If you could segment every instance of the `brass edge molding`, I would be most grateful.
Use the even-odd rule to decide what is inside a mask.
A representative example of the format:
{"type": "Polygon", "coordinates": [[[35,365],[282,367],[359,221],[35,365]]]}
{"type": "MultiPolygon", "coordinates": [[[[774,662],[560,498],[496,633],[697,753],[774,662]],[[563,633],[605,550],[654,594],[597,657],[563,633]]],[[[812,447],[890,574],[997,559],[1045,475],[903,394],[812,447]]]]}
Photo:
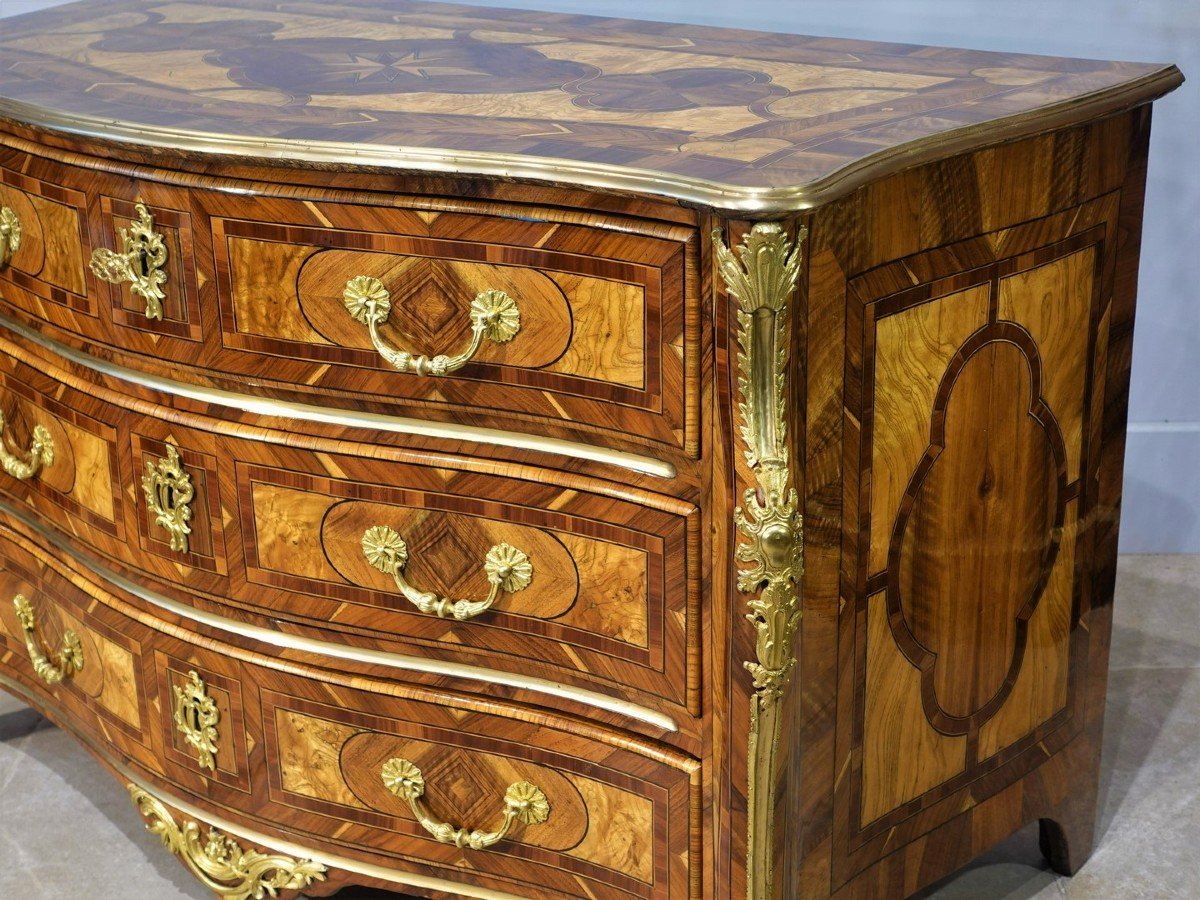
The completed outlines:
{"type": "Polygon", "coordinates": [[[205,838],[197,821],[185,821],[180,825],[163,802],[141,786],[131,782],[127,786],[132,802],[146,820],[146,829],[159,837],[166,848],[179,857],[205,887],[224,900],[260,900],[266,896],[275,897],[279,890],[299,890],[325,878],[327,866],[311,859],[298,859],[281,854],[265,854],[256,850],[245,850],[234,840],[211,825],[205,838]]]}
{"type": "Polygon", "coordinates": [[[270,399],[184,383],[131,369],[102,359],[92,357],[29,328],[0,314],[0,327],[93,372],[177,397],[263,416],[456,441],[469,441],[572,458],[609,465],[668,480],[677,476],[674,464],[653,458],[566,440],[470,425],[448,424],[353,410],[339,410],[314,405],[270,399]]]}
{"type": "Polygon", "coordinates": [[[50,109],[22,101],[0,97],[0,117],[22,126],[113,143],[199,154],[228,156],[285,165],[308,164],[333,165],[349,169],[396,169],[436,174],[485,176],[576,185],[603,190],[660,196],[734,213],[781,215],[814,207],[833,200],[874,179],[961,152],[1066,127],[1149,103],[1180,85],[1184,77],[1173,64],[1122,84],[986,122],[912,140],[871,154],[803,185],[776,188],[746,187],[633,167],[527,155],[224,134],[141,124],[125,125],[112,119],[50,109]]]}
{"type": "Polygon", "coordinates": [[[734,519],[738,535],[736,558],[742,564],[737,573],[737,589],[750,595],[746,617],[755,628],[756,658],[743,664],[753,677],[748,744],[748,790],[747,897],[751,900],[773,897],[774,797],[781,723],[780,704],[790,671],[796,664],[793,643],[801,618],[799,590],[803,572],[803,522],[792,480],[786,434],[789,367],[789,311],[800,270],[806,231],[802,227],[794,245],[778,223],[761,223],[755,224],[735,253],[723,242],[720,230],[713,233],[718,271],[730,294],[738,301],[737,357],[740,427],[745,457],[756,482],[744,491],[744,505],[735,508],[734,519]]]}
{"type": "Polygon", "coordinates": [[[20,522],[24,527],[104,581],[158,608],[190,621],[274,647],[366,664],[505,686],[552,696],[619,715],[671,733],[678,732],[678,724],[667,715],[615,697],[541,678],[443,661],[332,643],[233,620],[172,600],[119,575],[88,554],[82,553],[5,501],[0,499],[0,512],[20,522]]]}
{"type": "Polygon", "coordinates": [[[47,705],[47,699],[28,691],[23,685],[0,672],[0,686],[35,708],[50,713],[50,718],[125,781],[150,794],[169,807],[190,818],[201,820],[231,836],[300,859],[309,859],[332,870],[336,869],[395,884],[433,891],[440,891],[477,900],[525,900],[515,895],[480,887],[397,870],[304,847],[229,821],[209,811],[203,811],[187,801],[151,786],[122,763],[109,757],[113,748],[102,748],[86,733],[75,729],[73,722],[47,705]]]}
{"type": "Polygon", "coordinates": [[[217,727],[220,723],[220,714],[215,700],[208,694],[205,682],[195,670],[190,670],[187,675],[187,681],[184,685],[172,684],[175,699],[173,719],[177,731],[183,735],[185,742],[195,753],[199,767],[215,772],[219,738],[217,727]]]}

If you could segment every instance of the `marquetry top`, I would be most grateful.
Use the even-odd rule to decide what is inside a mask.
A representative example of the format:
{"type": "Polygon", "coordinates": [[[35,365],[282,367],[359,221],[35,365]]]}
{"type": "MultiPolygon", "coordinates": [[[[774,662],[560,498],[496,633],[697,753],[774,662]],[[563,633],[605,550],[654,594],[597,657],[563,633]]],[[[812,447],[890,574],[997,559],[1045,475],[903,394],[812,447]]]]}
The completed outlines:
{"type": "Polygon", "coordinates": [[[0,21],[0,115],[29,124],[115,140],[242,156],[535,178],[660,194],[730,209],[783,210],[824,200],[883,170],[1082,120],[1155,98],[1182,80],[1175,67],[980,52],[394,0],[88,0],[0,21]]]}

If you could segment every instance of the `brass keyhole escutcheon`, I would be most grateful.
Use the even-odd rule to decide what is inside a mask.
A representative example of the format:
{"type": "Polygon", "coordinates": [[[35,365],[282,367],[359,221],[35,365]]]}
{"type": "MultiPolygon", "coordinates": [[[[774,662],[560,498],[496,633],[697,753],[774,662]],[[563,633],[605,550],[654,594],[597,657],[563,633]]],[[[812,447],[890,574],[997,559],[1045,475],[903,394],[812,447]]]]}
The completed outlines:
{"type": "Polygon", "coordinates": [[[189,474],[185,469],[175,446],[167,443],[167,456],[155,463],[147,461],[142,483],[149,511],[155,518],[155,523],[169,531],[171,550],[183,553],[189,552],[190,523],[193,513],[190,505],[195,496],[195,489],[189,474]]]}

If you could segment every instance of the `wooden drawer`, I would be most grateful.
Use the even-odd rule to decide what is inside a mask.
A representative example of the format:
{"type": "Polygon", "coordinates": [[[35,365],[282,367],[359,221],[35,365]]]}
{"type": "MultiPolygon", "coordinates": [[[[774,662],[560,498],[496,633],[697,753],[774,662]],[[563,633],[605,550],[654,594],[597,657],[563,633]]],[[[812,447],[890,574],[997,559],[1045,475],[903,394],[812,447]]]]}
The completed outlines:
{"type": "Polygon", "coordinates": [[[515,204],[388,195],[372,206],[362,193],[301,201],[271,195],[269,185],[229,184],[229,190],[200,190],[78,169],[0,147],[0,164],[39,173],[46,181],[12,174],[28,190],[53,183],[76,206],[55,205],[58,216],[35,212],[22,190],[4,188],[28,220],[28,239],[12,263],[9,279],[18,290],[2,291],[4,305],[64,330],[60,340],[107,344],[131,366],[195,383],[254,383],[256,391],[318,398],[321,403],[533,433],[558,433],[613,446],[656,446],[696,457],[699,451],[699,302],[695,292],[697,229],[599,213],[515,204]],[[146,268],[139,250],[135,275],[146,283],[140,297],[117,261],[139,221],[161,244],[161,266],[146,268]],[[46,305],[47,289],[30,281],[42,267],[73,273],[46,305]],[[85,267],[92,259],[120,283],[107,284],[85,267]],[[381,355],[389,352],[411,354],[408,367],[381,355]],[[449,372],[437,374],[436,356],[450,358],[449,372]],[[476,321],[483,331],[470,354],[476,321]],[[377,313],[375,339],[366,321],[377,313]]]}
{"type": "MultiPolygon", "coordinates": [[[[95,302],[89,295],[91,276],[87,269],[88,252],[86,195],[82,191],[65,187],[55,182],[32,177],[14,168],[0,165],[0,285],[19,287],[33,298],[48,300],[85,315],[95,316],[95,302]]],[[[16,291],[2,290],[6,299],[16,291]]]]}
{"type": "Polygon", "coordinates": [[[160,622],[94,573],[83,578],[53,555],[0,526],[0,673],[32,690],[130,779],[191,800],[260,833],[285,835],[288,843],[395,870],[402,885],[405,872],[502,891],[517,897],[672,898],[699,897],[700,764],[665,748],[602,728],[447,690],[436,692],[313,669],[293,658],[286,663],[160,622]],[[67,629],[77,635],[83,667],[48,686],[33,671],[10,597],[18,592],[32,599],[38,614],[38,639],[57,649],[67,629]],[[507,799],[532,811],[503,829],[507,799]],[[471,840],[453,840],[458,827],[482,833],[471,840]]]}
{"type": "Polygon", "coordinates": [[[464,459],[432,461],[419,454],[386,454],[384,459],[346,454],[378,450],[344,441],[299,448],[288,434],[171,412],[37,364],[44,372],[8,356],[0,357],[0,402],[8,456],[25,465],[38,428],[53,445],[53,460],[23,480],[0,473],[0,493],[107,557],[170,586],[244,612],[332,633],[335,639],[404,644],[403,652],[454,662],[584,684],[610,695],[647,698],[688,715],[699,710],[699,516],[695,506],[671,499],[647,497],[645,502],[564,487],[542,471],[504,478],[464,459]],[[186,531],[167,527],[174,518],[186,531]]]}

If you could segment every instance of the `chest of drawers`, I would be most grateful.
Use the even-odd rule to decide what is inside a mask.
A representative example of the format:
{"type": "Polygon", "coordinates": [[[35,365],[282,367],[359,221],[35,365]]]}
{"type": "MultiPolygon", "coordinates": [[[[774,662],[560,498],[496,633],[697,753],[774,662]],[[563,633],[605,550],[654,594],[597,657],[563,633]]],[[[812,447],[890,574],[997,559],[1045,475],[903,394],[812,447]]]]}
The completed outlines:
{"type": "Polygon", "coordinates": [[[227,898],[326,893],[357,883],[437,898],[893,897],[913,893],[1035,818],[1052,866],[1074,872],[1091,850],[1150,103],[1182,80],[1173,67],[980,53],[418,3],[84,3],[5,21],[0,67],[0,683],[70,731],[129,787],[136,811],[207,887],[227,898]]]}

